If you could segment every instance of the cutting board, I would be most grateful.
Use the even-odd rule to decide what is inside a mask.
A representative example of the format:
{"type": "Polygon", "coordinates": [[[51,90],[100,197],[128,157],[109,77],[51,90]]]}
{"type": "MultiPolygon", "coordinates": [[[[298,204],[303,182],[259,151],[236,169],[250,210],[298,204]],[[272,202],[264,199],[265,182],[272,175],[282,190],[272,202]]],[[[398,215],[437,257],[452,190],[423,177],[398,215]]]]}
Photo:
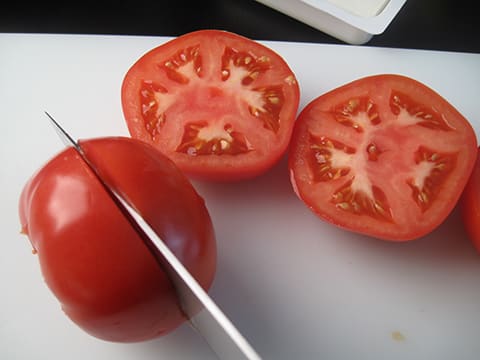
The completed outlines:
{"type": "MultiPolygon", "coordinates": [[[[466,238],[457,209],[434,233],[411,243],[390,243],[347,232],[319,220],[293,194],[288,178],[286,163],[284,159],[268,173],[253,180],[230,184],[194,183],[199,193],[204,197],[216,229],[218,246],[218,272],[210,294],[265,359],[437,359],[477,360],[480,355],[480,256],[466,238]]],[[[164,338],[137,344],[118,344],[101,341],[86,334],[63,315],[59,305],[42,280],[37,257],[33,255],[27,238],[21,236],[17,208],[20,191],[30,175],[63,148],[43,113],[46,109],[78,138],[128,134],[121,111],[120,88],[125,71],[144,53],[168,39],[161,37],[0,34],[0,46],[1,208],[0,295],[0,359],[116,359],[215,359],[208,347],[186,323],[164,338]]],[[[301,43],[263,42],[284,57],[298,77],[302,93],[300,108],[324,92],[363,76],[382,73],[396,73],[416,78],[441,94],[469,119],[479,135],[480,54],[473,54],[301,43]]]]}

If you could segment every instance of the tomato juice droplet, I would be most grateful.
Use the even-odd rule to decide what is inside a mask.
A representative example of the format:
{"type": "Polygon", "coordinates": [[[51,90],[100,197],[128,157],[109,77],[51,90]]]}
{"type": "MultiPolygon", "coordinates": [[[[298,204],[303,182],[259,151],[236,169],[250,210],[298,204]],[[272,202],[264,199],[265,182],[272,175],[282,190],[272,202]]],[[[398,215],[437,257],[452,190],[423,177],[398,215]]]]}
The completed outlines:
{"type": "Polygon", "coordinates": [[[21,228],[20,233],[24,235],[28,235],[28,224],[24,223],[26,224],[23,224],[21,228]]]}
{"type": "Polygon", "coordinates": [[[391,335],[392,340],[394,340],[398,342],[402,342],[406,341],[406,337],[399,331],[393,331],[392,330],[391,335]]]}

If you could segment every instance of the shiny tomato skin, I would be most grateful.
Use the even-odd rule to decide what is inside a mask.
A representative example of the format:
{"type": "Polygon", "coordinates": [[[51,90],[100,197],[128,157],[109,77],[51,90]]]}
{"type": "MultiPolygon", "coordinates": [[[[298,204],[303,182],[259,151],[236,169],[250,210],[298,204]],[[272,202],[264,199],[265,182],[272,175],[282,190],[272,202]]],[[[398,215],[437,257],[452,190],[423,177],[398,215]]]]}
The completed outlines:
{"type": "Polygon", "coordinates": [[[474,169],[463,192],[460,204],[464,226],[470,239],[480,253],[480,154],[480,148],[479,148],[474,169]]]}
{"type": "Polygon", "coordinates": [[[429,233],[447,217],[458,201],[475,161],[477,144],[476,137],[470,124],[456,109],[437,93],[418,81],[401,75],[386,74],[366,77],[342,86],[316,98],[303,109],[297,120],[292,138],[289,156],[289,166],[292,185],[299,198],[322,219],[348,230],[391,241],[403,241],[415,239],[429,233]]]}
{"type": "MultiPolygon", "coordinates": [[[[52,159],[29,180],[20,196],[19,213],[23,232],[27,234],[38,257],[45,282],[60,302],[64,313],[86,332],[101,339],[118,342],[133,342],[146,340],[168,333],[185,321],[172,284],[141,238],[124,217],[90,169],[73,148],[68,148],[52,159]]],[[[128,200],[151,225],[204,288],[208,289],[213,281],[216,263],[216,248],[213,227],[203,200],[195,191],[187,179],[170,160],[149,145],[133,139],[117,137],[80,141],[82,149],[108,183],[128,200]]]]}
{"type": "Polygon", "coordinates": [[[149,51],[137,60],[128,71],[122,84],[122,103],[123,111],[131,136],[152,144],[169,157],[189,176],[201,179],[223,181],[237,180],[254,177],[268,170],[282,157],[288,146],[298,108],[300,90],[294,74],[282,57],[269,48],[257,42],[230,32],[215,30],[200,30],[177,37],[149,51]]]}

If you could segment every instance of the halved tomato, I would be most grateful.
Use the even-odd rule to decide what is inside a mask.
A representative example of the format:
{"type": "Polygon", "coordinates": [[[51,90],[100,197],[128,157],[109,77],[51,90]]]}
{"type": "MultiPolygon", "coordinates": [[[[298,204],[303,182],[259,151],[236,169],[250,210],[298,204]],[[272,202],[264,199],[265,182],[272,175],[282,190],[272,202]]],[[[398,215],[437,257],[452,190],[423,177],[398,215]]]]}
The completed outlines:
{"type": "Polygon", "coordinates": [[[461,206],[462,218],[465,228],[470,239],[480,253],[480,147],[478,151],[476,163],[471,175],[462,195],[461,202],[461,206]]]}
{"type": "Polygon", "coordinates": [[[289,161],[292,183],[298,196],[320,217],[338,226],[375,237],[391,240],[410,240],[429,233],[445,219],[458,201],[475,162],[477,142],[472,126],[451,104],[427,86],[413,79],[398,75],[378,75],[360,79],[336,89],[313,100],[301,113],[296,123],[292,139],[289,161]]]}
{"type": "Polygon", "coordinates": [[[152,144],[169,157],[186,173],[194,177],[218,180],[234,180],[256,176],[267,170],[277,162],[285,152],[289,142],[298,107],[299,89],[295,76],[281,56],[258,42],[228,32],[215,30],[202,30],[178,37],[146,53],[130,68],[124,79],[122,90],[122,104],[125,117],[131,136],[152,144]]]}

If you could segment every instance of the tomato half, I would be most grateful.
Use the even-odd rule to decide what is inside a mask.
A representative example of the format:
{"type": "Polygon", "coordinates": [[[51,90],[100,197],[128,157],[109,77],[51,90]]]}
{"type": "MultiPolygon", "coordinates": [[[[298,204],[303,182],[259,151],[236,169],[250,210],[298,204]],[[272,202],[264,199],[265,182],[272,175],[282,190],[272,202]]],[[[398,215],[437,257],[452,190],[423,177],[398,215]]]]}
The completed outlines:
{"type": "MultiPolygon", "coordinates": [[[[52,159],[27,183],[20,197],[19,212],[23,232],[27,234],[39,258],[42,273],[47,285],[58,299],[64,312],[78,325],[93,336],[109,341],[130,342],[149,339],[165,334],[186,320],[179,307],[177,297],[172,284],[142,239],[124,217],[90,169],[73,148],[68,148],[52,159]]],[[[212,224],[203,200],[196,192],[188,180],[171,161],[148,144],[128,138],[103,138],[80,141],[82,149],[109,184],[121,194],[139,211],[204,288],[208,289],[214,278],[216,262],[216,248],[212,224]]]]}
{"type": "Polygon", "coordinates": [[[292,139],[289,163],[292,184],[298,196],[320,217],[343,228],[375,237],[391,240],[410,240],[429,233],[442,222],[452,210],[461,194],[475,161],[477,143],[473,129],[466,119],[441,96],[420,82],[400,75],[378,75],[360,79],[338,88],[315,99],[302,111],[296,123],[292,139]]]}
{"type": "Polygon", "coordinates": [[[272,50],[254,41],[229,32],[214,30],[202,30],[181,36],[155,48],[144,55],[130,68],[125,77],[122,88],[122,104],[124,114],[131,136],[152,144],[169,157],[187,174],[194,177],[215,180],[235,180],[252,177],[263,173],[279,160],[285,152],[289,142],[298,107],[299,89],[295,76],[284,60],[272,50]]]}
{"type": "Polygon", "coordinates": [[[466,230],[469,237],[480,253],[480,147],[478,150],[477,158],[474,169],[464,190],[461,200],[461,205],[462,219],[466,230]]]}

